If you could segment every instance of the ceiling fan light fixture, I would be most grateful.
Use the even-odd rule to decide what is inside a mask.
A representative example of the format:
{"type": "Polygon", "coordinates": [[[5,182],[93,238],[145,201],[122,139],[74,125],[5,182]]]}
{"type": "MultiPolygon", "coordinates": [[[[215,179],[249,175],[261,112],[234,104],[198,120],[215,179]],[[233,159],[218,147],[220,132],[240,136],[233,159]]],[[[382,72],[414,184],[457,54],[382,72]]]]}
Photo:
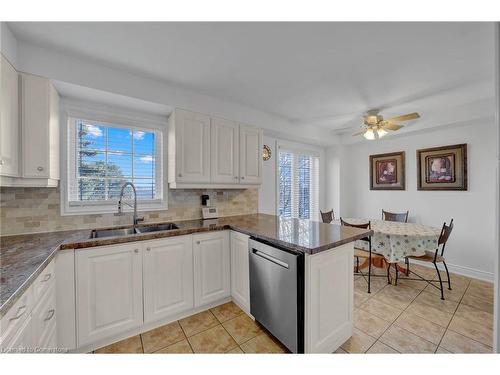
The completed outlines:
{"type": "Polygon", "coordinates": [[[381,128],[380,128],[377,130],[378,138],[381,138],[387,134],[388,134],[388,132],[381,128]]]}
{"type": "Polygon", "coordinates": [[[373,129],[367,129],[363,135],[365,139],[370,140],[374,140],[376,138],[375,135],[375,131],[374,133],[373,129]]]}

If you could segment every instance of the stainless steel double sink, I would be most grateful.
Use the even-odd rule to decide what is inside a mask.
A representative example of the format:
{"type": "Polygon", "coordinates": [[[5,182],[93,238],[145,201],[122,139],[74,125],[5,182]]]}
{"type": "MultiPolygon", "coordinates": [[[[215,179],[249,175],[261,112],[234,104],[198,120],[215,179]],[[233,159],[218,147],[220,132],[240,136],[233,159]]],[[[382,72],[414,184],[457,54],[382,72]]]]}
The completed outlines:
{"type": "Polygon", "coordinates": [[[107,229],[95,229],[91,231],[90,238],[100,238],[121,236],[125,236],[137,234],[154,232],[174,230],[179,228],[176,224],[172,223],[165,223],[163,224],[158,224],[142,225],[134,227],[114,229],[113,228],[107,229]]]}

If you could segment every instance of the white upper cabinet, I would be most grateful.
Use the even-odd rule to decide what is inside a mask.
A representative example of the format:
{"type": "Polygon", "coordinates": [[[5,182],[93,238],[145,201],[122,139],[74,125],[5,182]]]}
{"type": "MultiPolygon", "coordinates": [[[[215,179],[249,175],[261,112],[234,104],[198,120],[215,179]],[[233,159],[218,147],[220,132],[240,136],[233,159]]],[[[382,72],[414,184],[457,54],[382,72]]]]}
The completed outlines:
{"type": "Polygon", "coordinates": [[[177,109],[172,115],[169,121],[169,182],[186,183],[210,183],[210,118],[202,114],[177,109]]]}
{"type": "Polygon", "coordinates": [[[211,118],[211,182],[216,183],[222,183],[235,184],[239,183],[239,124],[228,120],[211,118]]]}
{"type": "MultiPolygon", "coordinates": [[[[10,148],[6,148],[13,155],[20,149],[18,162],[19,166],[19,173],[10,175],[10,177],[2,177],[1,186],[28,186],[39,187],[50,186],[54,187],[58,185],[59,175],[59,95],[49,80],[43,77],[23,73],[19,73],[20,80],[19,113],[20,131],[7,132],[6,136],[11,138],[4,137],[4,128],[2,116],[2,149],[4,149],[3,143],[8,141],[12,143],[10,148]]],[[[17,121],[12,113],[11,122],[17,121]]],[[[14,77],[12,72],[12,82],[14,77]]],[[[12,94],[16,90],[12,89],[12,94]]],[[[12,103],[12,108],[16,107],[12,103]]]]}
{"type": "Polygon", "coordinates": [[[241,125],[240,130],[240,179],[242,183],[249,184],[257,184],[261,183],[262,177],[262,158],[263,138],[263,134],[261,129],[254,128],[249,126],[241,125]]]}
{"type": "Polygon", "coordinates": [[[5,58],[1,54],[1,69],[0,116],[0,175],[4,176],[19,177],[19,92],[18,73],[10,63],[5,58]]]}
{"type": "Polygon", "coordinates": [[[21,74],[21,113],[22,135],[23,165],[23,177],[30,178],[39,178],[59,180],[59,98],[57,92],[48,79],[41,77],[28,74],[21,74]]]}
{"type": "Polygon", "coordinates": [[[171,188],[244,188],[260,184],[262,179],[262,130],[254,127],[239,124],[233,121],[217,118],[210,118],[209,116],[184,110],[176,109],[169,119],[168,164],[169,170],[169,183],[171,188]]]}
{"type": "Polygon", "coordinates": [[[82,346],[120,333],[135,328],[140,327],[143,323],[142,264],[141,243],[132,243],[105,247],[98,247],[91,249],[83,249],[76,252],[76,313],[78,345],[82,346]]]}
{"type": "Polygon", "coordinates": [[[146,243],[143,253],[144,309],[144,319],[145,323],[153,322],[193,308],[193,264],[192,241],[191,236],[180,236],[171,238],[156,240],[146,243]]]}
{"type": "Polygon", "coordinates": [[[194,297],[195,307],[203,306],[230,296],[230,252],[228,231],[222,231],[193,235],[194,282],[194,297]]]}

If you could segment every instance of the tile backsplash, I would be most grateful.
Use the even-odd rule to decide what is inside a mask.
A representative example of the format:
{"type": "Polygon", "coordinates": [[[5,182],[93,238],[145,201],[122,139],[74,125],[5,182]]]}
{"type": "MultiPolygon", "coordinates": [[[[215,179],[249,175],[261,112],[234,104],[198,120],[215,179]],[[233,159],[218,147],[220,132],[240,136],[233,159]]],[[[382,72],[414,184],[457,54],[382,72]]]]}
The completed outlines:
{"type": "MultiPolygon", "coordinates": [[[[21,188],[1,187],[0,192],[0,235],[6,235],[77,229],[89,229],[117,225],[130,224],[132,213],[127,213],[122,216],[117,216],[112,213],[106,214],[92,214],[65,216],[60,216],[60,195],[59,188],[21,188]]],[[[206,193],[210,195],[211,205],[216,205],[221,216],[257,213],[258,209],[258,188],[253,189],[223,190],[169,190],[168,199],[168,210],[143,212],[139,211],[140,215],[145,217],[145,222],[154,222],[175,221],[201,218],[201,194],[206,193]]]]}

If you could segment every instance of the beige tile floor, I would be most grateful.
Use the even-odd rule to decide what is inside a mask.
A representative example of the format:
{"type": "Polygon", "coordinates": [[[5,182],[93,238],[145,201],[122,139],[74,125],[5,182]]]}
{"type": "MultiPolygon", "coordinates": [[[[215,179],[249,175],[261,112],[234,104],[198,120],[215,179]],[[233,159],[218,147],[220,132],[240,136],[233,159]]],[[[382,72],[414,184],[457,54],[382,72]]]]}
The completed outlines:
{"type": "MultiPolygon", "coordinates": [[[[388,285],[384,277],[372,278],[372,294],[366,292],[367,283],[360,277],[356,277],[354,292],[354,335],[338,349],[335,353],[491,353],[493,328],[493,284],[457,275],[451,275],[452,291],[445,290],[445,301],[440,300],[439,291],[423,282],[400,279],[397,286],[388,285]]],[[[286,353],[286,349],[262,327],[247,316],[234,304],[230,302],[169,324],[96,350],[96,353],[286,353]]],[[[420,266],[412,266],[413,270],[428,278],[435,278],[435,271],[420,266]]]]}

